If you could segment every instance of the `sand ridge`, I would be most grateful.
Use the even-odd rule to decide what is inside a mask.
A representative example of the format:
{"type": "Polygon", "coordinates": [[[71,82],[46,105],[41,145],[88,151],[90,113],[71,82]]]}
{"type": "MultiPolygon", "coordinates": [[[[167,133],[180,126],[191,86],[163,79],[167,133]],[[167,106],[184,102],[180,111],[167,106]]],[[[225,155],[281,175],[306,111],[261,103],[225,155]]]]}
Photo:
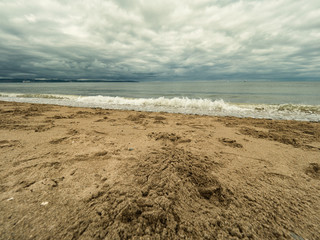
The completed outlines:
{"type": "Polygon", "coordinates": [[[0,239],[320,239],[320,217],[320,123],[258,119],[242,119],[231,117],[220,117],[78,108],[20,103],[0,102],[0,212],[0,239]]]}

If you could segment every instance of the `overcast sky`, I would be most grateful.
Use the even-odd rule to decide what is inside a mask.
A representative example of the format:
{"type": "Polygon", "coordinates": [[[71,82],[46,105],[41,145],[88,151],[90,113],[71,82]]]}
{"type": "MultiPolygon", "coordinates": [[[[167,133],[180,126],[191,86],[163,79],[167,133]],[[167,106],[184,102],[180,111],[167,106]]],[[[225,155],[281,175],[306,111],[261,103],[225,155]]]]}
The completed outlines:
{"type": "Polygon", "coordinates": [[[0,0],[0,78],[49,78],[100,79],[138,79],[142,80],[155,79],[189,79],[194,80],[230,78],[267,79],[283,78],[288,79],[320,79],[320,0],[245,0],[241,1],[231,0],[218,1],[212,0],[108,0],[0,0]]]}

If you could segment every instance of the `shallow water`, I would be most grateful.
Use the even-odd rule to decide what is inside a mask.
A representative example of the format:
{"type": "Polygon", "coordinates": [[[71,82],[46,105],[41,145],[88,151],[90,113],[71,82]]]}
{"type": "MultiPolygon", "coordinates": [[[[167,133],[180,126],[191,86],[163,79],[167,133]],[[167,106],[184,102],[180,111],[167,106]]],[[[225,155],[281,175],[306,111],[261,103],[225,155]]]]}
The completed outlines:
{"type": "Polygon", "coordinates": [[[320,121],[320,82],[284,82],[262,81],[184,81],[186,82],[178,81],[174,82],[139,82],[81,83],[77,82],[63,83],[0,83],[0,100],[52,104],[85,107],[96,107],[114,109],[122,109],[148,111],[156,111],[223,116],[251,117],[258,118],[287,119],[313,121],[320,121]]]}

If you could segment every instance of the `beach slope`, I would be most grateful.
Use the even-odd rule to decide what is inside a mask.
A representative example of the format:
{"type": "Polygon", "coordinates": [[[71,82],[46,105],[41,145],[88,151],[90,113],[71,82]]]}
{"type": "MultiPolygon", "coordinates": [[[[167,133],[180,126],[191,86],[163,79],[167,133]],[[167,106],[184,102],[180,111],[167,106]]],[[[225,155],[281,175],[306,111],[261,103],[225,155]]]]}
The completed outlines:
{"type": "Polygon", "coordinates": [[[319,239],[320,233],[320,123],[258,119],[243,119],[231,117],[220,117],[80,108],[7,102],[0,102],[0,239],[319,239]]]}

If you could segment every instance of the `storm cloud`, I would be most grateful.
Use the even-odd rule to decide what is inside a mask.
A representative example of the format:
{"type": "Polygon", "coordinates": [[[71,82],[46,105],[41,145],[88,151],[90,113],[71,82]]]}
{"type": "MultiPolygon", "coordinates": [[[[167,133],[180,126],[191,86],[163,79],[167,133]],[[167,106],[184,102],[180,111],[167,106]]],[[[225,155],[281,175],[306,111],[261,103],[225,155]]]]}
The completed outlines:
{"type": "Polygon", "coordinates": [[[206,0],[161,0],[147,1],[115,0],[111,1],[95,0],[86,1],[46,0],[0,0],[0,78],[47,78],[80,79],[132,79],[137,80],[168,79],[238,79],[320,79],[320,0],[301,1],[279,0],[210,1],[206,0]]]}

